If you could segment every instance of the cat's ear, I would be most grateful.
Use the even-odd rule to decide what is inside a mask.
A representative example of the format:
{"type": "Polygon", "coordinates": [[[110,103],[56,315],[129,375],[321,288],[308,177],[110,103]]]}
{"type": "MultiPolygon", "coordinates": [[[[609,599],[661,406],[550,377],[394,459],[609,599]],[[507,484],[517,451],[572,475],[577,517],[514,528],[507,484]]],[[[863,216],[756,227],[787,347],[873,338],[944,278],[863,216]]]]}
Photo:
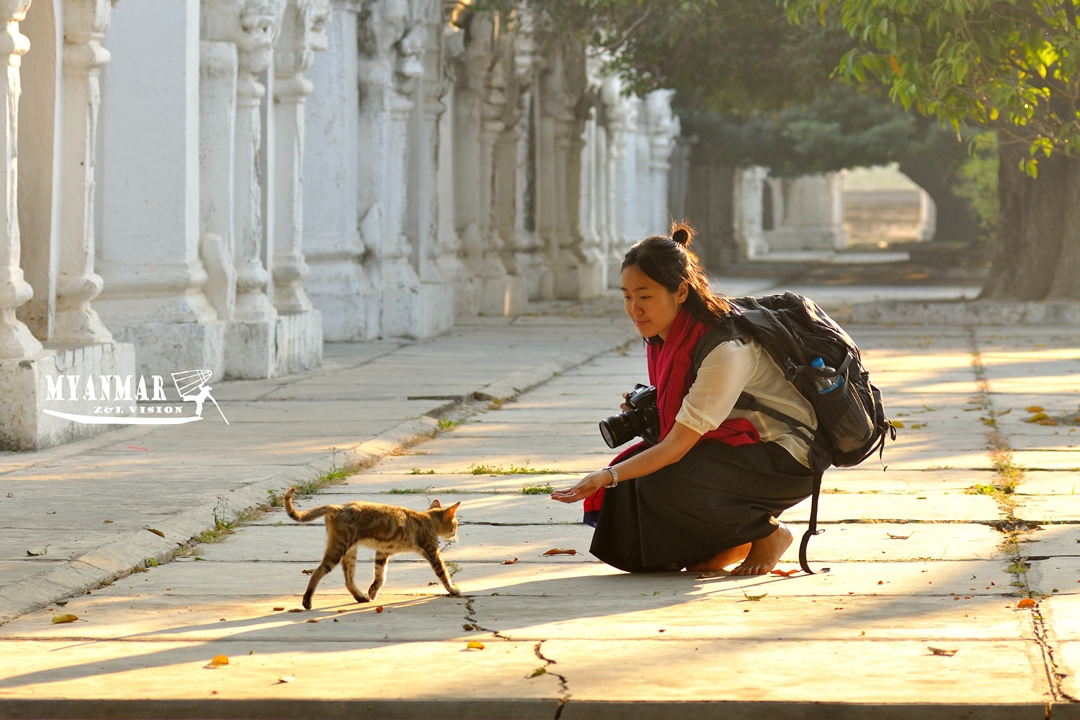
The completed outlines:
{"type": "Polygon", "coordinates": [[[457,510],[461,503],[460,501],[445,509],[444,513],[447,517],[452,519],[455,515],[457,510]]]}
{"type": "Polygon", "coordinates": [[[429,506],[429,510],[435,509],[439,509],[442,507],[440,502],[438,499],[434,499],[429,506]]]}

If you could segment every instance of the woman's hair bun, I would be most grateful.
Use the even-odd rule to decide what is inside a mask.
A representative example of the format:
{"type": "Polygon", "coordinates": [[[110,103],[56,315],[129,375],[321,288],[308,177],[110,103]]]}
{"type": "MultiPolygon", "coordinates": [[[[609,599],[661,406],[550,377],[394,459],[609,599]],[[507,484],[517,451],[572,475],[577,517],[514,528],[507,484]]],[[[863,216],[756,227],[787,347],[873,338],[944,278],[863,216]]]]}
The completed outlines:
{"type": "Polygon", "coordinates": [[[673,223],[671,234],[671,239],[678,244],[684,247],[689,247],[694,237],[694,232],[691,226],[684,222],[673,223]]]}

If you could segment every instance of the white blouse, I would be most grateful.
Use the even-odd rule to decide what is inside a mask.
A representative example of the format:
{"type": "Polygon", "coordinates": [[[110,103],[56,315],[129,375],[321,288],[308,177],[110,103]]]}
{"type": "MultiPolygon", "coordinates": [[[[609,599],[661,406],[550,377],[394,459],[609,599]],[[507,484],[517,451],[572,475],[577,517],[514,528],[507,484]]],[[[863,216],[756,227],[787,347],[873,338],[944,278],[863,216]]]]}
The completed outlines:
{"type": "Polygon", "coordinates": [[[742,391],[751,394],[763,405],[788,415],[816,430],[817,422],[813,407],[784,376],[783,371],[759,344],[752,340],[734,340],[722,343],[706,356],[675,420],[699,434],[704,434],[715,429],[727,418],[746,418],[758,429],[762,441],[777,442],[803,465],[810,467],[808,443],[785,423],[759,412],[733,409],[742,391]]]}

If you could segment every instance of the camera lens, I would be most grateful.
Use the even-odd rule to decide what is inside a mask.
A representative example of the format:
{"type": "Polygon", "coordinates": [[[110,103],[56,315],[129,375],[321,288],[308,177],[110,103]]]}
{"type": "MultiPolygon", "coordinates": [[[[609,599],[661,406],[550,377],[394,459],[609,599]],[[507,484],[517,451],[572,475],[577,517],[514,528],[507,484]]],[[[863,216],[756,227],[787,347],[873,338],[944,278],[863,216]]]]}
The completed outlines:
{"type": "Polygon", "coordinates": [[[613,448],[620,446],[638,435],[633,422],[629,416],[638,411],[632,410],[614,415],[599,423],[600,431],[603,438],[608,447],[613,448]]]}

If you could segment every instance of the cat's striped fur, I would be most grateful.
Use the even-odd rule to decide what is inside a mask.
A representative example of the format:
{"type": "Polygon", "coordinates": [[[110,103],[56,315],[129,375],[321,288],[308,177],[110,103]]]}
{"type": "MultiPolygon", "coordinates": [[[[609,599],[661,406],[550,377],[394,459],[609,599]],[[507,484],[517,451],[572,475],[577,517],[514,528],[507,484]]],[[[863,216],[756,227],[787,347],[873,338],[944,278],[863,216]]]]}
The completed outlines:
{"type": "Polygon", "coordinates": [[[304,609],[310,609],[312,596],[320,580],[340,562],[343,567],[346,586],[357,602],[368,602],[375,599],[385,580],[386,566],[391,555],[404,552],[416,552],[428,560],[445,589],[453,596],[461,594],[452,582],[439,552],[439,537],[451,539],[456,536],[458,525],[456,515],[460,502],[444,509],[435,499],[427,511],[419,512],[402,507],[355,501],[342,505],[324,505],[305,511],[296,511],[292,498],[296,491],[294,487],[287,490],[283,498],[285,510],[293,520],[305,523],[324,516],[328,539],[326,551],[319,567],[313,571],[302,602],[304,609]],[[375,550],[374,579],[366,594],[360,591],[354,584],[357,547],[362,544],[375,550]]]}

